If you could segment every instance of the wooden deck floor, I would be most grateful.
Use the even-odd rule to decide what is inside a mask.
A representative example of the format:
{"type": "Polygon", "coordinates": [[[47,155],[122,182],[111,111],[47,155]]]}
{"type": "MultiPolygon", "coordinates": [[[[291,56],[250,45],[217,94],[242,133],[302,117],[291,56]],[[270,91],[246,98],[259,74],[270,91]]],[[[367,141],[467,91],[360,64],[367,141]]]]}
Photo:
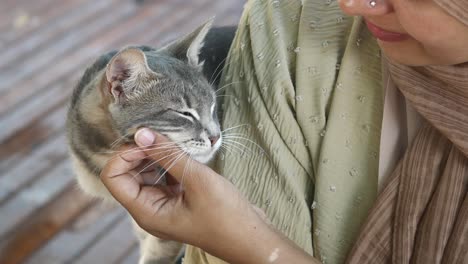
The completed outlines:
{"type": "Polygon", "coordinates": [[[244,0],[149,0],[145,1],[125,0],[34,0],[0,0],[0,263],[35,263],[88,263],[92,264],[119,263],[136,263],[139,251],[127,216],[121,208],[110,208],[84,196],[76,186],[67,155],[64,133],[66,106],[73,87],[86,66],[97,56],[103,52],[130,44],[143,44],[156,46],[190,30],[215,14],[219,25],[235,24],[240,16],[244,0]]]}

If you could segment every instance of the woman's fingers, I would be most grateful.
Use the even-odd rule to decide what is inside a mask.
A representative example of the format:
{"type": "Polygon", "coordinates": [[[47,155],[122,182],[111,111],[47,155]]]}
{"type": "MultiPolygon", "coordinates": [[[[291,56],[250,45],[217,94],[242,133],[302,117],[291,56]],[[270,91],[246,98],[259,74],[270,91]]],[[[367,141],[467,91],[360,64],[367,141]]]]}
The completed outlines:
{"type": "Polygon", "coordinates": [[[130,172],[132,170],[140,165],[141,161],[146,155],[140,150],[133,150],[126,148],[122,154],[114,156],[105,166],[101,173],[101,180],[111,193],[120,203],[125,204],[137,198],[140,188],[140,184],[130,172]]]}
{"type": "MultiPolygon", "coordinates": [[[[172,191],[163,186],[144,185],[148,179],[155,179],[157,175],[156,171],[148,171],[141,167],[147,165],[144,161],[146,154],[140,149],[134,149],[130,150],[126,148],[123,153],[112,158],[105,166],[101,174],[101,180],[117,201],[122,204],[139,224],[150,225],[145,222],[149,215],[160,213],[167,200],[173,197],[172,191]]],[[[163,218],[160,222],[164,222],[163,218]]]]}
{"type": "Polygon", "coordinates": [[[120,175],[134,169],[141,164],[146,155],[142,150],[133,146],[126,146],[121,150],[121,154],[116,155],[109,160],[105,168],[107,177],[111,177],[120,175]]]}
{"type": "Polygon", "coordinates": [[[180,183],[183,182],[185,188],[191,188],[193,184],[197,182],[200,177],[205,177],[210,173],[214,173],[207,167],[194,160],[192,160],[178,147],[163,135],[157,134],[146,128],[141,128],[135,135],[135,140],[138,145],[142,147],[155,146],[172,146],[170,147],[166,147],[163,152],[157,148],[153,149],[148,147],[145,151],[148,156],[155,161],[162,167],[170,173],[174,179],[180,183]],[[187,168],[187,167],[190,166],[190,175],[187,168]]]}
{"type": "Polygon", "coordinates": [[[111,193],[119,202],[125,206],[138,200],[141,193],[141,185],[143,182],[142,176],[135,170],[142,162],[142,161],[147,155],[139,149],[131,148],[128,147],[123,150],[123,154],[114,156],[105,166],[101,173],[101,180],[111,193]]]}

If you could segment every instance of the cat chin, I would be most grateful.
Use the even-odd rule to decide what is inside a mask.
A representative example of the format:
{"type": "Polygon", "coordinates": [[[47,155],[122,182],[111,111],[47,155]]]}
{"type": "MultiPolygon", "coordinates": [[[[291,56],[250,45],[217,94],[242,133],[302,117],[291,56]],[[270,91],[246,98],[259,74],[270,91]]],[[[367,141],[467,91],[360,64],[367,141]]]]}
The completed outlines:
{"type": "Polygon", "coordinates": [[[215,151],[212,151],[207,154],[203,153],[197,154],[192,154],[191,157],[192,158],[197,161],[201,163],[207,163],[214,157],[215,151]]]}
{"type": "Polygon", "coordinates": [[[182,149],[187,153],[191,153],[190,156],[193,159],[201,163],[205,164],[211,161],[219,149],[221,145],[221,140],[217,140],[219,141],[211,148],[205,150],[195,149],[187,149],[189,148],[183,146],[182,149]]]}

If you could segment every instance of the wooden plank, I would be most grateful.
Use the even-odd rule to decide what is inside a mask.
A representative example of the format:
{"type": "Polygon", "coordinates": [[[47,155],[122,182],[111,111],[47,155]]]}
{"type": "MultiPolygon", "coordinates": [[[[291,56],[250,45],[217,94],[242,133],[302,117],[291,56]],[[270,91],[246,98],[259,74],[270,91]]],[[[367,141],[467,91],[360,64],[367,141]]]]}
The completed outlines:
{"type": "Polygon", "coordinates": [[[137,241],[135,236],[133,233],[133,227],[131,226],[131,222],[129,218],[125,217],[116,224],[113,229],[97,240],[94,245],[90,246],[87,251],[83,252],[78,258],[74,259],[71,263],[81,264],[98,263],[114,263],[122,257],[117,252],[124,252],[136,245],[137,241]]]}
{"type": "MultiPolygon", "coordinates": [[[[5,142],[6,141],[11,141],[12,134],[18,131],[23,124],[17,121],[20,120],[27,124],[28,124],[34,120],[40,120],[40,118],[46,110],[41,110],[45,106],[49,106],[59,99],[59,103],[62,103],[69,94],[63,92],[64,88],[59,86],[54,86],[51,90],[47,91],[39,96],[38,97],[34,97],[32,102],[25,104],[25,107],[17,109],[16,111],[10,114],[4,119],[2,121],[7,128],[0,132],[0,139],[5,142]]],[[[182,11],[180,14],[182,16],[185,14],[182,11]]],[[[51,116],[48,113],[45,117],[51,116]]]]}
{"type": "MultiPolygon", "coordinates": [[[[7,115],[3,117],[0,117],[1,126],[0,135],[0,142],[4,142],[8,138],[12,137],[13,134],[34,121],[46,115],[55,109],[63,107],[68,100],[71,93],[71,89],[64,89],[64,86],[72,86],[73,81],[69,81],[61,84],[57,84],[46,90],[30,100],[20,108],[16,108],[7,115]]],[[[78,78],[78,73],[72,77],[78,78]]]]}
{"type": "Polygon", "coordinates": [[[56,111],[52,111],[43,117],[29,123],[23,128],[15,131],[14,134],[4,140],[4,142],[0,144],[0,177],[9,170],[16,166],[30,155],[32,154],[34,150],[47,144],[50,137],[60,137],[59,133],[63,133],[65,130],[65,124],[67,108],[61,105],[56,111]]]}
{"type": "MultiPolygon", "coordinates": [[[[2,35],[4,42],[4,48],[11,48],[11,45],[22,45],[24,40],[31,37],[31,35],[35,34],[45,28],[53,26],[54,22],[59,22],[60,16],[67,12],[71,9],[79,9],[82,4],[89,1],[87,0],[68,0],[66,1],[61,1],[59,4],[52,2],[53,7],[51,8],[47,5],[40,5],[46,10],[38,10],[26,11],[26,13],[30,18],[28,25],[20,30],[16,30],[15,28],[8,28],[2,35]]],[[[50,1],[58,1],[56,0],[47,0],[50,1]]],[[[38,2],[37,0],[32,3],[38,2]]]]}
{"type": "Polygon", "coordinates": [[[37,249],[46,241],[50,239],[68,224],[70,223],[88,207],[92,204],[92,201],[87,197],[73,184],[67,187],[48,204],[39,210],[35,215],[18,224],[14,233],[0,240],[0,258],[3,264],[21,263],[28,256],[37,249]]]}
{"type": "Polygon", "coordinates": [[[129,252],[126,252],[126,256],[120,260],[115,263],[124,264],[133,264],[138,263],[139,258],[140,256],[140,252],[139,247],[137,244],[135,247],[131,248],[129,252]]]}
{"type": "Polygon", "coordinates": [[[222,11],[222,16],[216,15],[217,21],[218,21],[218,25],[223,26],[228,26],[237,25],[241,16],[243,10],[244,2],[240,0],[241,3],[233,1],[231,5],[228,5],[226,9],[222,11]]]}
{"type": "MultiPolygon", "coordinates": [[[[146,36],[139,41],[138,43],[144,44],[152,46],[159,46],[180,36],[187,33],[194,29],[195,25],[199,25],[207,21],[207,19],[216,15],[217,18],[216,23],[217,25],[222,24],[234,24],[237,19],[233,19],[232,23],[224,18],[234,18],[226,15],[231,14],[231,11],[225,10],[231,7],[238,6],[240,4],[234,0],[232,1],[220,1],[205,3],[202,8],[195,8],[193,7],[188,10],[188,13],[184,14],[186,16],[190,18],[190,23],[188,23],[183,19],[175,21],[170,21],[173,22],[169,25],[173,28],[177,28],[179,30],[172,30],[162,36],[158,36],[155,38],[151,36],[146,36]]],[[[175,15],[179,15],[178,13],[175,15]]]]}
{"type": "Polygon", "coordinates": [[[65,188],[70,185],[74,185],[75,183],[70,161],[65,161],[50,172],[28,186],[22,189],[6,202],[0,205],[0,215],[2,215],[2,221],[0,221],[0,239],[5,238],[10,234],[14,232],[19,223],[23,222],[45,204],[60,193],[65,188]]]}
{"type": "Polygon", "coordinates": [[[135,12],[135,6],[127,1],[119,4],[111,10],[106,10],[95,14],[95,19],[90,19],[88,26],[75,29],[70,31],[60,39],[50,44],[39,52],[18,63],[9,67],[0,74],[0,79],[4,80],[0,84],[0,91],[2,92],[8,89],[12,89],[22,80],[32,74],[39,73],[43,69],[58,59],[69,51],[75,49],[85,42],[89,39],[104,31],[119,21],[128,17],[135,12]]]}
{"type": "MultiPolygon", "coordinates": [[[[13,5],[13,4],[18,1],[10,0],[3,0],[5,1],[0,1],[0,14],[8,13],[8,11],[10,11],[14,8],[13,5]]],[[[20,0],[17,2],[22,1],[20,0]]]]}
{"type": "Polygon", "coordinates": [[[37,13],[41,13],[43,9],[50,8],[51,3],[59,1],[60,0],[38,0],[34,1],[24,0],[2,0],[0,3],[3,5],[0,8],[0,33],[3,33],[14,27],[15,18],[19,15],[24,14],[37,13]]]}
{"type": "MultiPolygon", "coordinates": [[[[0,132],[0,143],[10,136],[16,131],[20,129],[24,124],[17,122],[18,117],[22,116],[22,121],[28,123],[40,117],[45,110],[40,110],[47,106],[57,104],[57,100],[68,97],[71,92],[71,89],[63,88],[64,82],[60,82],[60,83],[52,87],[51,91],[46,91],[31,99],[32,101],[25,104],[25,107],[17,109],[14,113],[6,116],[1,122],[5,124],[6,129],[0,132]],[[47,104],[43,103],[47,100],[47,104]]],[[[69,61],[78,61],[84,57],[92,57],[96,49],[90,48],[84,50],[91,51],[87,53],[82,50],[81,52],[73,52],[67,59],[62,61],[55,65],[51,71],[74,71],[69,68],[76,67],[75,63],[70,65],[69,61]]],[[[143,35],[147,38],[158,39],[162,33],[163,34],[170,32],[170,23],[165,21],[155,30],[150,34],[143,35]]],[[[173,16],[172,19],[187,19],[187,14],[193,9],[187,8],[178,10],[177,15],[173,16]]],[[[6,112],[9,104],[13,101],[8,95],[2,99],[4,99],[4,103],[0,104],[0,109],[6,112]]],[[[41,84],[41,80],[30,79],[29,82],[35,83],[36,87],[34,91],[47,88],[46,84],[41,84]]],[[[23,94],[32,89],[25,89],[22,91],[21,87],[29,87],[29,85],[21,85],[19,89],[15,89],[14,93],[19,92],[17,93],[23,94]]],[[[129,27],[129,31],[122,31],[125,32],[135,32],[138,28],[129,27]]],[[[113,28],[112,32],[118,30],[122,30],[122,27],[113,28]]],[[[53,74],[47,74],[48,68],[45,74],[40,76],[53,76],[53,74]]],[[[123,29],[134,24],[132,23],[124,25],[123,29]]],[[[50,80],[50,78],[46,79],[42,78],[42,82],[46,82],[50,80]]],[[[96,41],[89,44],[96,44],[101,43],[100,41],[96,41]]],[[[74,87],[70,83],[69,85],[65,85],[65,87],[74,87]]],[[[103,40],[107,39],[108,34],[105,34],[103,40]]],[[[62,73],[57,75],[59,76],[66,75],[66,73],[62,73]]],[[[78,76],[72,76],[72,79],[76,79],[78,76]]],[[[75,74],[82,72],[80,71],[75,71],[75,74]]],[[[99,44],[101,50],[103,44],[99,44]]],[[[208,1],[202,2],[206,5],[208,1]]],[[[146,25],[151,27],[151,24],[146,25]]]]}
{"type": "Polygon", "coordinates": [[[58,164],[69,162],[65,160],[67,153],[67,147],[65,144],[65,137],[63,134],[56,138],[52,138],[49,142],[36,150],[33,153],[6,172],[2,172],[0,179],[0,206],[7,202],[9,197],[21,188],[29,184],[30,185],[41,178],[44,174],[49,173],[51,169],[58,164]]]}
{"type": "MultiPolygon", "coordinates": [[[[50,99],[55,101],[59,98],[64,98],[68,97],[69,93],[63,93],[64,88],[57,85],[53,87],[51,91],[47,91],[34,98],[32,102],[28,104],[26,104],[26,108],[19,109],[13,114],[7,115],[6,120],[2,120],[2,123],[8,124],[4,126],[8,128],[0,132],[0,142],[5,140],[5,138],[9,137],[15,131],[17,131],[22,124],[17,121],[19,116],[27,117],[27,119],[22,118],[23,122],[27,123],[38,118],[42,113],[42,111],[37,111],[40,109],[38,105],[51,105],[50,99]],[[48,104],[44,104],[44,100],[47,100],[48,104]],[[58,97],[53,95],[58,94],[58,97]]],[[[167,37],[163,38],[157,38],[153,40],[156,41],[167,38],[167,37]]],[[[177,13],[179,13],[181,17],[185,14],[181,11],[177,13]]],[[[151,39],[147,42],[154,42],[151,39]]],[[[78,77],[74,76],[71,78],[74,79],[78,77]]],[[[10,102],[7,97],[7,102],[10,102]]],[[[68,87],[73,85],[69,84],[68,87]]]]}
{"type": "MultiPolygon", "coordinates": [[[[159,18],[167,21],[166,17],[171,15],[175,7],[166,5],[161,6],[154,5],[147,8],[142,9],[140,13],[129,19],[116,24],[91,40],[86,42],[80,49],[73,50],[48,67],[42,69],[41,74],[30,76],[17,85],[14,89],[10,89],[6,92],[0,94],[0,118],[4,116],[10,108],[26,99],[33,100],[33,95],[37,95],[56,84],[62,84],[67,80],[71,79],[76,81],[77,78],[70,78],[76,74],[81,75],[86,65],[90,63],[92,59],[107,51],[121,47],[130,39],[136,39],[142,35],[147,35],[154,36],[153,31],[154,25],[159,18]],[[34,89],[29,88],[34,87],[34,89]]],[[[71,90],[74,85],[70,85],[63,88],[65,90],[71,90]]],[[[169,24],[164,21],[162,24],[169,26],[169,24]]]]}
{"type": "MultiPolygon", "coordinates": [[[[46,164],[51,164],[61,158],[65,155],[67,149],[65,135],[62,129],[59,134],[54,134],[54,137],[45,139],[41,144],[36,145],[29,151],[22,154],[19,159],[14,159],[13,161],[9,161],[9,159],[2,160],[0,163],[0,177],[20,177],[20,174],[24,173],[33,168],[47,168],[46,164]],[[13,175],[8,176],[10,172],[11,171],[13,175]],[[40,163],[44,164],[42,167],[40,163]]],[[[42,133],[39,127],[39,130],[33,130],[33,132],[37,131],[38,133],[42,133]]]]}
{"type": "MultiPolygon", "coordinates": [[[[60,17],[56,17],[55,20],[29,35],[21,41],[10,47],[6,47],[3,51],[0,51],[0,56],[2,59],[0,62],[0,70],[10,68],[17,63],[22,61],[29,62],[28,59],[38,54],[38,50],[42,51],[45,45],[50,45],[50,42],[55,42],[64,37],[64,34],[95,18],[99,14],[108,10],[111,4],[116,4],[109,0],[105,0],[103,1],[91,2],[87,1],[84,5],[77,7],[72,4],[69,8],[74,8],[74,10],[69,10],[62,8],[58,9],[63,12],[60,17]]],[[[60,5],[60,7],[68,7],[65,5],[60,5]]],[[[73,1],[68,3],[74,3],[73,1]]]]}
{"type": "Polygon", "coordinates": [[[128,215],[122,208],[117,209],[117,208],[108,209],[104,207],[102,203],[97,203],[78,218],[71,224],[45,245],[29,257],[25,264],[61,263],[68,263],[73,259],[78,258],[80,253],[85,251],[97,238],[105,236],[119,221],[128,215]]]}

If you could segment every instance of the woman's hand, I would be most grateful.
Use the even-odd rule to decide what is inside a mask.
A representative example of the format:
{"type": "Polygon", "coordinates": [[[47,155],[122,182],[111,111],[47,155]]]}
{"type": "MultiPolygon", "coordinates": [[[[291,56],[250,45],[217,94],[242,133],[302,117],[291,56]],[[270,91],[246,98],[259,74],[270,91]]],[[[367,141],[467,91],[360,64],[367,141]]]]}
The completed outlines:
{"type": "Polygon", "coordinates": [[[135,140],[141,148],[134,148],[114,157],[106,166],[101,175],[101,179],[111,193],[129,212],[138,224],[149,233],[161,238],[179,241],[197,246],[212,254],[230,262],[259,263],[272,258],[276,261],[279,257],[279,250],[294,247],[291,243],[276,232],[265,222],[257,211],[237,190],[231,183],[208,167],[191,159],[182,153],[180,149],[163,136],[155,133],[148,129],[144,128],[139,130],[135,136],[135,140]],[[168,185],[145,185],[149,171],[141,172],[141,168],[149,158],[169,172],[168,185]],[[172,162],[175,156],[179,157],[177,162],[172,162]]]}

